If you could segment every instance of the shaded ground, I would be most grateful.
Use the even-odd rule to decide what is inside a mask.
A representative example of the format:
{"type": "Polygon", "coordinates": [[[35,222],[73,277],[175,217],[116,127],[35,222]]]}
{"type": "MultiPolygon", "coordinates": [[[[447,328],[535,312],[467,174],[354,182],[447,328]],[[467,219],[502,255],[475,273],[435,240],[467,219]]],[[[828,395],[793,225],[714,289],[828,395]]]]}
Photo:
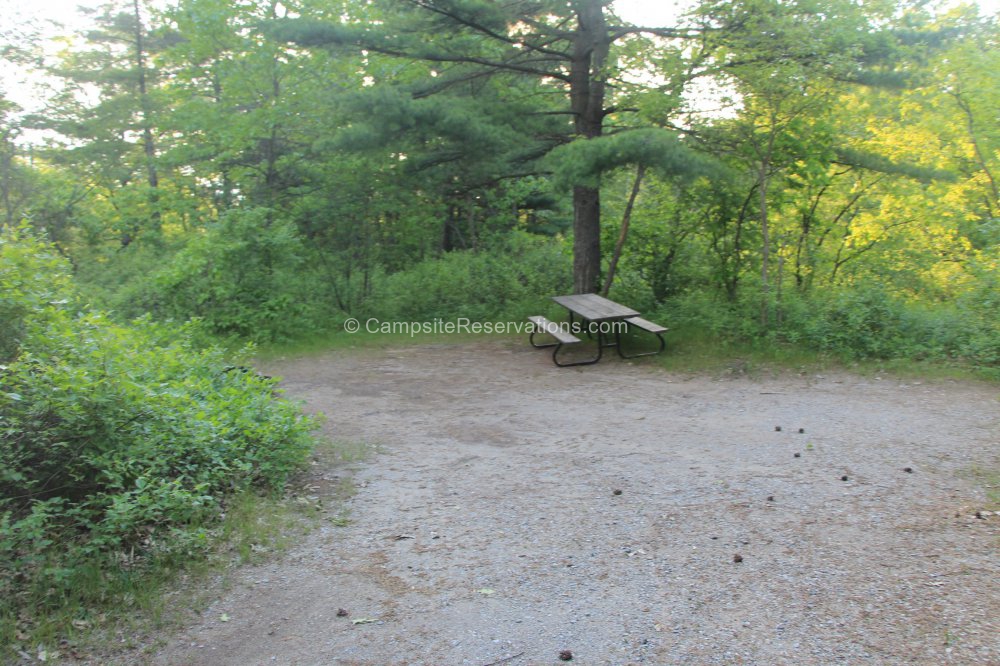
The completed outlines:
{"type": "MultiPolygon", "coordinates": [[[[998,389],[954,382],[928,383],[840,375],[767,377],[678,375],[612,358],[583,369],[556,369],[546,353],[507,340],[328,355],[272,364],[263,371],[283,377],[288,393],[327,415],[330,436],[378,446],[356,474],[348,527],[327,522],[280,560],[240,572],[234,586],[150,658],[157,664],[522,665],[557,664],[563,649],[579,664],[1000,664],[1000,516],[975,512],[987,504],[973,470],[1000,466],[998,389]]],[[[316,469],[318,493],[335,484],[343,470],[316,469]]]]}

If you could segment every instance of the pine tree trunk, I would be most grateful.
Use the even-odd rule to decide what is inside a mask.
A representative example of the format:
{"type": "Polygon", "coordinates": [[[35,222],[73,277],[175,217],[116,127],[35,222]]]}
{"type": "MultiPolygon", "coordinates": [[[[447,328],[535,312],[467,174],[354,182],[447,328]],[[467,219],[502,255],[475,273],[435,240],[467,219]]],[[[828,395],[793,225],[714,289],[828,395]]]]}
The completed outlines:
{"type": "Polygon", "coordinates": [[[574,293],[597,293],[600,276],[600,194],[598,188],[584,187],[575,187],[573,193],[574,227],[573,255],[574,293]]]}
{"type": "MultiPolygon", "coordinates": [[[[605,67],[610,47],[610,39],[605,21],[601,0],[584,0],[578,4],[577,15],[579,28],[576,32],[570,75],[570,96],[577,137],[588,139],[601,136],[604,116],[605,84],[605,67]]],[[[600,280],[600,193],[599,186],[576,186],[573,192],[574,230],[574,293],[589,293],[598,291],[600,280]]]]}
{"type": "MultiPolygon", "coordinates": [[[[146,59],[144,37],[144,28],[139,0],[133,0],[133,9],[135,21],[135,53],[138,82],[138,91],[141,115],[143,148],[149,189],[150,219],[151,225],[154,230],[159,231],[161,224],[161,217],[159,207],[159,178],[156,162],[156,147],[154,139],[152,113],[148,90],[146,59]]],[[[129,244],[123,239],[123,247],[129,244]]]]}

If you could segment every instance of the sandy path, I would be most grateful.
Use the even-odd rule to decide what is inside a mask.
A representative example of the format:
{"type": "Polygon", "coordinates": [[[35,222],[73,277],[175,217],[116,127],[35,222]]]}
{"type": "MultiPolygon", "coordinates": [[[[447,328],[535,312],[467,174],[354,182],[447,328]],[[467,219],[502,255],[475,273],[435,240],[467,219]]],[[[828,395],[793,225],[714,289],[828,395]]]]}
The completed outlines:
{"type": "Polygon", "coordinates": [[[577,664],[1000,664],[1000,515],[974,516],[987,502],[970,469],[1000,466],[1000,414],[997,387],[948,382],[925,383],[844,375],[722,378],[671,374],[614,358],[584,369],[555,369],[546,353],[507,340],[325,356],[275,363],[264,371],[282,376],[288,393],[328,416],[327,430],[335,438],[371,442],[379,448],[357,471],[348,527],[325,524],[279,561],[239,572],[235,586],[155,655],[157,664],[436,665],[558,665],[560,650],[570,650],[577,664]]]}

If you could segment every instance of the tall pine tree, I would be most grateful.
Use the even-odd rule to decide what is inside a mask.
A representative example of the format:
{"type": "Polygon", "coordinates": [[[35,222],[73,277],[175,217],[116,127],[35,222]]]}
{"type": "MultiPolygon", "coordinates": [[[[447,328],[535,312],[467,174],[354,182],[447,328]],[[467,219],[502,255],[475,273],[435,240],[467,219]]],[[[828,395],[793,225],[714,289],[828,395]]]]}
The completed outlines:
{"type": "MultiPolygon", "coordinates": [[[[442,92],[459,83],[486,77],[513,75],[535,79],[563,100],[558,108],[547,107],[544,113],[562,115],[566,120],[557,139],[548,148],[577,139],[588,141],[600,139],[605,133],[607,119],[617,111],[610,99],[609,83],[618,71],[613,45],[628,37],[646,33],[666,39],[696,39],[697,30],[637,27],[617,20],[606,0],[517,0],[503,4],[478,0],[408,0],[404,2],[373,3],[381,12],[380,21],[345,21],[338,23],[303,18],[281,22],[274,33],[303,45],[332,48],[345,47],[407,59],[436,63],[444,72],[426,92],[442,92]]],[[[599,181],[589,180],[573,184],[574,290],[580,293],[598,290],[601,264],[600,236],[601,212],[599,181]]],[[[631,161],[627,155],[620,155],[614,166],[631,161]]]]}

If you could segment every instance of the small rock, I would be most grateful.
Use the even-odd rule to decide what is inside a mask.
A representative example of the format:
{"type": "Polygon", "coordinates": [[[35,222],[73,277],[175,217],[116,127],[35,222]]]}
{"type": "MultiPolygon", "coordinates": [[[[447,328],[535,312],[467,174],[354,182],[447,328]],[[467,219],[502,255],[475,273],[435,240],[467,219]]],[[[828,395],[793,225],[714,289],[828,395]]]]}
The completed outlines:
{"type": "Polygon", "coordinates": [[[910,467],[906,467],[902,470],[907,473],[912,473],[913,471],[914,470],[910,467]]]}
{"type": "Polygon", "coordinates": [[[339,608],[336,613],[337,618],[338,617],[346,617],[350,614],[349,613],[346,609],[340,608],[339,608]]]}
{"type": "Polygon", "coordinates": [[[738,553],[734,555],[733,560],[734,563],[740,563],[744,561],[742,555],[738,554],[738,553]]]}
{"type": "Polygon", "coordinates": [[[799,434],[803,434],[805,433],[805,429],[803,428],[799,428],[798,431],[799,434]]]}
{"type": "Polygon", "coordinates": [[[849,479],[850,478],[846,475],[843,475],[841,478],[842,481],[848,481],[849,479]]]}
{"type": "Polygon", "coordinates": [[[613,491],[613,495],[617,496],[622,494],[622,490],[618,489],[616,489],[613,491]]]}
{"type": "Polygon", "coordinates": [[[976,511],[975,513],[975,517],[978,519],[985,519],[981,511],[976,511]]]}
{"type": "Polygon", "coordinates": [[[563,661],[571,661],[573,658],[573,653],[569,650],[563,650],[559,652],[559,659],[563,661]]]}
{"type": "Polygon", "coordinates": [[[795,452],[794,455],[795,458],[799,458],[801,457],[801,453],[797,452],[795,452]]]}
{"type": "Polygon", "coordinates": [[[778,432],[782,431],[782,427],[779,425],[780,426],[775,426],[775,431],[778,432]]]}
{"type": "Polygon", "coordinates": [[[771,502],[775,501],[775,499],[773,495],[771,495],[767,496],[767,502],[771,502]]]}

